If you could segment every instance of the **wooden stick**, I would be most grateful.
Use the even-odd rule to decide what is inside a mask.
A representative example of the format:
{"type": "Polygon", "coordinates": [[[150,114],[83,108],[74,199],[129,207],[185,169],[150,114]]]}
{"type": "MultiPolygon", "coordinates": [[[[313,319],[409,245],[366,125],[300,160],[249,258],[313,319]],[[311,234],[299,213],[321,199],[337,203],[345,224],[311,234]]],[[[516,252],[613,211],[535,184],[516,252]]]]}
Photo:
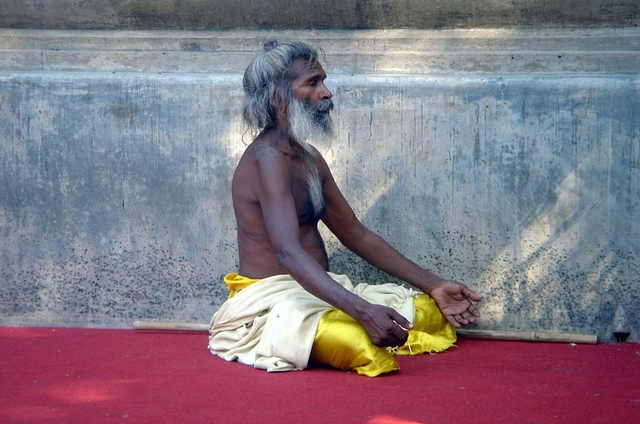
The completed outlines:
{"type": "Polygon", "coordinates": [[[460,329],[456,331],[459,336],[471,338],[499,340],[529,341],[532,342],[556,342],[569,343],[592,344],[597,344],[597,335],[593,335],[569,333],[543,332],[537,331],[516,331],[484,330],[460,329]]]}
{"type": "MultiPolygon", "coordinates": [[[[535,331],[518,331],[484,330],[460,329],[456,331],[458,335],[462,337],[482,339],[522,341],[539,342],[555,342],[589,344],[597,344],[597,336],[593,335],[566,333],[545,332],[535,331]]],[[[153,330],[176,331],[208,332],[209,328],[208,324],[196,323],[137,321],[133,323],[133,328],[137,330],[153,330]]]]}
{"type": "Polygon", "coordinates": [[[210,326],[206,324],[197,323],[167,322],[136,321],[135,321],[133,324],[133,328],[137,330],[157,330],[180,331],[208,332],[210,326]]]}

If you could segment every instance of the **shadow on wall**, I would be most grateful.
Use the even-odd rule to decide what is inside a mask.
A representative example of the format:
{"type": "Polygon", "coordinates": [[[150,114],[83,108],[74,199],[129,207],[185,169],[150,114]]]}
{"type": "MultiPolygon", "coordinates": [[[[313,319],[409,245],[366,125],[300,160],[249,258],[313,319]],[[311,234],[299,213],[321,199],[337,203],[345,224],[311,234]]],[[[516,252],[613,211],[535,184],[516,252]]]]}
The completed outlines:
{"type": "MultiPolygon", "coordinates": [[[[343,114],[338,141],[328,151],[336,177],[363,222],[419,264],[441,276],[465,282],[482,294],[482,328],[547,330],[598,333],[602,341],[611,338],[608,329],[618,304],[624,305],[632,323],[640,322],[636,306],[640,296],[639,196],[640,131],[632,118],[640,112],[637,90],[632,79],[623,78],[612,83],[594,79],[574,80],[542,79],[533,84],[516,77],[495,79],[416,82],[412,87],[371,83],[376,91],[357,86],[338,90],[339,113],[343,114]]],[[[330,240],[329,249],[334,271],[352,273],[354,281],[380,282],[390,280],[330,240]]]]}

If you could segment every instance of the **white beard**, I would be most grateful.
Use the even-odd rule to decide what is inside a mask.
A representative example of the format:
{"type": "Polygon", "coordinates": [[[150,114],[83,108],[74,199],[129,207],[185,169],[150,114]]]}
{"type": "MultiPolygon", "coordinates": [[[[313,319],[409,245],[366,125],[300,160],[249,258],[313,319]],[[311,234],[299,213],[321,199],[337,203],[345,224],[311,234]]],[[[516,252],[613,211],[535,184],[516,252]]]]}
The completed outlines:
{"type": "Polygon", "coordinates": [[[298,142],[303,149],[310,153],[314,153],[307,141],[319,142],[323,145],[333,137],[333,123],[329,112],[334,106],[328,98],[315,108],[302,101],[298,100],[295,96],[290,96],[289,100],[288,111],[289,134],[294,140],[298,142]],[[324,109],[327,113],[319,112],[324,109]]]}
{"type": "Polygon", "coordinates": [[[333,137],[333,122],[328,112],[334,107],[329,98],[322,102],[318,107],[314,108],[291,95],[289,103],[289,111],[288,115],[289,129],[289,134],[303,149],[307,153],[303,159],[306,170],[306,178],[311,202],[316,212],[322,210],[325,202],[322,186],[317,167],[315,163],[315,151],[308,142],[309,139],[324,144],[333,137]]]}

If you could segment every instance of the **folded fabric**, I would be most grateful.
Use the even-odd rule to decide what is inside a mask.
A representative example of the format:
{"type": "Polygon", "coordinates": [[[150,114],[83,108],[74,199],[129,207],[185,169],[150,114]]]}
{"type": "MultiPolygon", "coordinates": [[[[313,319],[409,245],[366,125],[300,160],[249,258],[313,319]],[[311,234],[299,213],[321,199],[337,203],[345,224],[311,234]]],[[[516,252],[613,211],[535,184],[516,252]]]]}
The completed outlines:
{"type": "Polygon", "coordinates": [[[328,364],[341,369],[354,370],[363,375],[373,376],[399,369],[392,353],[413,354],[444,351],[455,343],[455,329],[444,318],[431,298],[425,295],[395,284],[370,285],[362,283],[354,287],[346,276],[329,273],[331,277],[348,290],[372,303],[390,306],[415,324],[410,332],[408,342],[392,352],[388,349],[373,345],[365,331],[354,319],[307,292],[290,275],[279,275],[260,280],[247,278],[236,274],[230,274],[224,277],[231,295],[213,317],[210,326],[209,350],[227,361],[236,360],[244,364],[271,371],[301,370],[308,366],[310,358],[314,362],[328,364]]]}

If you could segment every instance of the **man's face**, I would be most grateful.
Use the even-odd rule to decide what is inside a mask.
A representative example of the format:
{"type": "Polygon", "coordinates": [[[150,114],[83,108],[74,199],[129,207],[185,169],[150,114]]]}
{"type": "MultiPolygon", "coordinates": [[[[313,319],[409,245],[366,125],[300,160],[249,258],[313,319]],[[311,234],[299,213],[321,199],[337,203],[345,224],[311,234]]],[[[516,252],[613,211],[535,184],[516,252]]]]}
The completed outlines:
{"type": "Polygon", "coordinates": [[[321,65],[317,62],[310,63],[304,60],[296,60],[292,66],[296,72],[297,76],[292,82],[291,89],[294,96],[301,101],[315,107],[319,105],[323,100],[332,98],[332,94],[324,84],[324,81],[327,77],[325,72],[321,65]]]}
{"type": "Polygon", "coordinates": [[[333,125],[330,114],[333,107],[331,99],[332,95],[323,82],[327,75],[318,62],[311,64],[301,60],[293,63],[298,76],[292,81],[290,98],[288,104],[287,117],[290,135],[304,147],[304,143],[308,140],[319,142],[325,141],[333,135],[333,125]]]}

